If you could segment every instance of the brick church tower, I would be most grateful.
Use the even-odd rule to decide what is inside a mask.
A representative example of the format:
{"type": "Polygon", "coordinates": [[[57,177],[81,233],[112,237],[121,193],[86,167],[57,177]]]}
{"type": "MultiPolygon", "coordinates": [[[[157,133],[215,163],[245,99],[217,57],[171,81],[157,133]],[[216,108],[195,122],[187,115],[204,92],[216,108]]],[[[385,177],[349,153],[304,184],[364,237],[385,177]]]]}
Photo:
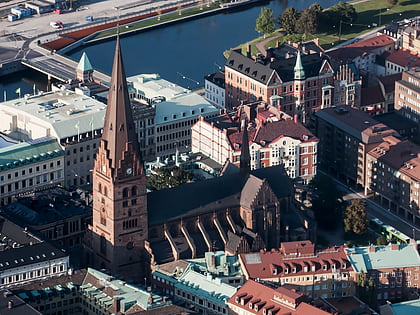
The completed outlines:
{"type": "Polygon", "coordinates": [[[145,173],[139,150],[139,145],[134,126],[120,47],[119,37],[117,40],[108,99],[108,104],[105,119],[102,138],[95,162],[93,173],[93,223],[89,228],[91,232],[88,240],[91,251],[90,264],[99,269],[108,269],[113,276],[120,276],[126,280],[143,281],[148,275],[148,261],[144,246],[145,241],[148,237],[148,221],[145,173]]]}

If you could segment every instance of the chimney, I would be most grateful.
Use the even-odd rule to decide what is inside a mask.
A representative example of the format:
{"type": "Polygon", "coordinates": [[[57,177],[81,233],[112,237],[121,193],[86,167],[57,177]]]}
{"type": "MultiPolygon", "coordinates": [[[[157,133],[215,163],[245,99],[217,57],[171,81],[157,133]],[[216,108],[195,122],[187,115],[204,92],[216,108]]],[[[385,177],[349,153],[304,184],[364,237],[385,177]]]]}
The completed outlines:
{"type": "Polygon", "coordinates": [[[251,58],[251,46],[249,43],[247,46],[246,52],[246,56],[249,58],[251,58]]]}
{"type": "Polygon", "coordinates": [[[399,250],[399,245],[397,244],[391,244],[391,250],[395,251],[393,250],[399,250]]]}
{"type": "Polygon", "coordinates": [[[376,251],[376,247],[372,245],[370,246],[368,251],[370,252],[368,253],[374,253],[376,251]]]}
{"type": "Polygon", "coordinates": [[[299,123],[299,118],[298,114],[294,114],[293,118],[294,116],[294,123],[297,123],[295,124],[299,123]]]}
{"type": "Polygon", "coordinates": [[[10,300],[8,302],[8,309],[12,309],[13,307],[13,302],[14,301],[10,300]]]}

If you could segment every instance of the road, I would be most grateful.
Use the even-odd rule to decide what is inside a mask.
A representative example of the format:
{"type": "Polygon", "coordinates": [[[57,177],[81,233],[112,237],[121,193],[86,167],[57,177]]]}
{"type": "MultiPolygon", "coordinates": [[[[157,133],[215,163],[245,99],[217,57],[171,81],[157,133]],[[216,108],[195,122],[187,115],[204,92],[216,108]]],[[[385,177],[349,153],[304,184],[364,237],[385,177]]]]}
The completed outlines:
{"type": "Polygon", "coordinates": [[[332,179],[336,184],[338,189],[344,193],[344,200],[363,199],[366,203],[366,207],[369,219],[376,217],[386,224],[390,225],[394,227],[398,230],[410,237],[413,237],[413,230],[415,235],[415,239],[418,240],[420,239],[420,229],[409,223],[403,220],[398,216],[370,199],[366,198],[363,193],[357,192],[325,173],[324,173],[332,179]]]}

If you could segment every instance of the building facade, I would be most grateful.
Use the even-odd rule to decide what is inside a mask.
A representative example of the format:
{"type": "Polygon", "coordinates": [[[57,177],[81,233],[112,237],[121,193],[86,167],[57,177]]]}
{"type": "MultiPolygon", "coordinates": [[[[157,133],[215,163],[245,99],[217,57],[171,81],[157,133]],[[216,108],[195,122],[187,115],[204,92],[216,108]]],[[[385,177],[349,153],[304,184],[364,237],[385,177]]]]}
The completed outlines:
{"type": "Polygon", "coordinates": [[[418,289],[420,282],[419,278],[420,270],[420,259],[416,243],[400,245],[396,244],[391,244],[384,246],[354,247],[345,249],[348,259],[357,274],[364,272],[367,279],[373,279],[375,283],[376,297],[377,301],[381,304],[388,300],[414,299],[418,299],[418,289]]]}
{"type": "Polygon", "coordinates": [[[401,80],[395,83],[395,110],[404,116],[415,122],[420,122],[420,68],[418,67],[407,71],[403,72],[401,80]]]}
{"type": "Polygon", "coordinates": [[[319,139],[318,158],[320,162],[320,167],[338,176],[349,184],[356,184],[366,188],[367,177],[365,173],[366,159],[367,152],[380,143],[385,136],[393,135],[398,136],[397,132],[383,124],[379,123],[366,113],[360,110],[347,106],[337,106],[319,111],[315,114],[316,118],[316,134],[319,139]]]}
{"type": "Polygon", "coordinates": [[[367,178],[366,193],[372,193],[384,207],[399,215],[407,221],[417,226],[420,226],[420,173],[419,169],[420,165],[420,147],[417,145],[407,140],[402,140],[392,136],[384,138],[382,142],[367,153],[367,178]]]}
{"type": "Polygon", "coordinates": [[[263,251],[258,253],[247,253],[239,255],[239,257],[244,274],[247,279],[257,279],[267,281],[280,283],[282,285],[288,285],[304,293],[308,296],[314,298],[325,298],[351,296],[355,294],[355,275],[351,265],[342,246],[338,246],[320,251],[316,252],[313,244],[309,241],[297,241],[293,242],[282,242],[280,246],[279,250],[263,251]]]}
{"type": "Polygon", "coordinates": [[[141,119],[134,113],[135,121],[140,141],[155,147],[155,154],[154,158],[158,157],[164,159],[172,157],[177,151],[181,153],[191,151],[191,126],[197,121],[200,116],[210,117],[218,114],[219,110],[198,94],[170,82],[161,78],[156,74],[142,74],[127,78],[130,98],[139,100],[145,104],[154,108],[154,117],[148,117],[147,120],[141,119]]]}
{"type": "Polygon", "coordinates": [[[0,166],[0,205],[5,205],[15,201],[17,197],[27,194],[31,194],[37,191],[64,184],[64,152],[56,140],[50,137],[40,138],[41,139],[30,140],[24,143],[14,144],[1,149],[0,150],[1,165],[0,166]]]}
{"type": "Polygon", "coordinates": [[[251,57],[250,52],[245,56],[239,51],[233,50],[225,65],[226,107],[232,108],[244,103],[262,101],[276,107],[291,116],[297,113],[304,124],[307,120],[309,114],[323,107],[332,106],[334,87],[333,88],[334,72],[328,58],[321,53],[316,53],[311,50],[301,51],[297,48],[294,53],[288,53],[278,56],[274,50],[264,56],[251,57]]]}
{"type": "Polygon", "coordinates": [[[221,71],[205,76],[205,99],[218,108],[225,109],[225,78],[224,71],[221,71]]]}
{"type": "Polygon", "coordinates": [[[298,121],[281,119],[276,112],[271,111],[263,106],[250,106],[248,129],[250,142],[243,145],[238,115],[226,114],[209,119],[201,118],[192,128],[192,151],[202,153],[222,164],[228,159],[235,165],[240,165],[241,148],[245,145],[249,145],[251,160],[251,169],[257,169],[282,164],[291,178],[300,178],[307,182],[315,176],[317,164],[317,149],[318,139],[298,121]]]}

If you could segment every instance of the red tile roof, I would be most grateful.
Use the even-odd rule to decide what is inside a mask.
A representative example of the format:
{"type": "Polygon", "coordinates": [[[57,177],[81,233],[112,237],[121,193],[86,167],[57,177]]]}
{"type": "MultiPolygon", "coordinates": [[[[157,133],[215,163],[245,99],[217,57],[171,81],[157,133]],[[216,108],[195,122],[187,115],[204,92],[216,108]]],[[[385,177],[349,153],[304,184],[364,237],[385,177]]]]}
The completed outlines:
{"type": "Polygon", "coordinates": [[[352,268],[348,260],[344,251],[343,246],[336,246],[314,254],[313,256],[303,256],[297,255],[293,256],[287,255],[275,250],[269,252],[261,251],[257,253],[240,254],[240,261],[246,273],[252,279],[268,279],[284,277],[295,275],[308,275],[329,273],[333,271],[333,266],[335,266],[334,271],[338,270],[350,272],[352,268]]]}
{"type": "MultiPolygon", "coordinates": [[[[318,141],[318,139],[307,129],[300,123],[296,123],[292,120],[282,120],[264,124],[259,127],[250,127],[248,130],[248,135],[251,143],[256,142],[263,146],[268,146],[272,142],[282,137],[290,137],[295,139],[299,139],[303,142],[318,141]]],[[[242,131],[238,131],[237,129],[227,134],[232,147],[235,151],[239,151],[242,144],[242,131]]]]}
{"type": "Polygon", "coordinates": [[[274,315],[322,315],[331,314],[331,313],[320,309],[306,302],[308,298],[303,293],[286,287],[271,288],[261,283],[252,280],[248,280],[228,301],[230,308],[233,306],[241,308],[252,314],[269,314],[269,310],[274,315]]]}
{"type": "Polygon", "coordinates": [[[400,49],[391,53],[386,59],[386,61],[391,62],[400,66],[404,67],[408,67],[408,68],[420,66],[420,56],[418,52],[413,52],[409,50],[404,49],[400,49]]]}
{"type": "Polygon", "coordinates": [[[385,46],[391,44],[393,44],[395,41],[390,37],[387,35],[383,34],[381,35],[369,38],[353,43],[349,45],[343,46],[343,48],[354,47],[360,47],[366,49],[366,48],[370,48],[371,49],[385,46]]]}

